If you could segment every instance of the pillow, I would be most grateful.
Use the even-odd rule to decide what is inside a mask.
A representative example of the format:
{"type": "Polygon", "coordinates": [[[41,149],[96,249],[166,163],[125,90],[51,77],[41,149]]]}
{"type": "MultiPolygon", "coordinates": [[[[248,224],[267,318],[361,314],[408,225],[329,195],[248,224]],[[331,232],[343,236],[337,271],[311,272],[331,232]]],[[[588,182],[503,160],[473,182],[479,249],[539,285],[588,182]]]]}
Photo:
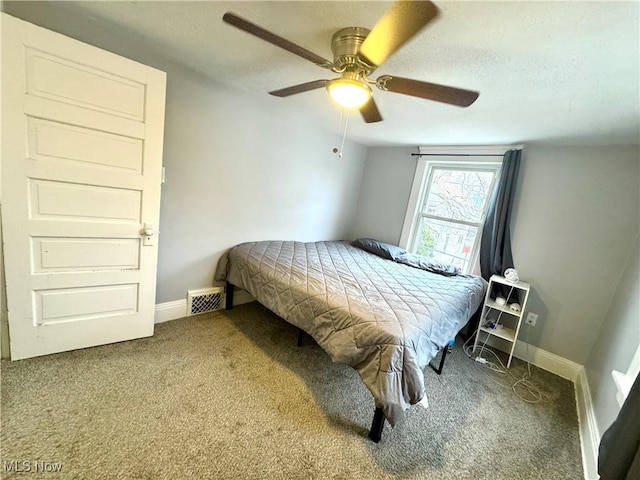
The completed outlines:
{"type": "Polygon", "coordinates": [[[412,267],[447,276],[454,276],[460,274],[460,269],[456,266],[438,261],[432,258],[410,253],[406,253],[394,259],[396,262],[411,266],[412,267]]]}
{"type": "Polygon", "coordinates": [[[359,248],[386,259],[394,260],[401,255],[407,253],[406,250],[400,247],[386,243],[370,238],[360,238],[352,242],[352,245],[359,248]]]}

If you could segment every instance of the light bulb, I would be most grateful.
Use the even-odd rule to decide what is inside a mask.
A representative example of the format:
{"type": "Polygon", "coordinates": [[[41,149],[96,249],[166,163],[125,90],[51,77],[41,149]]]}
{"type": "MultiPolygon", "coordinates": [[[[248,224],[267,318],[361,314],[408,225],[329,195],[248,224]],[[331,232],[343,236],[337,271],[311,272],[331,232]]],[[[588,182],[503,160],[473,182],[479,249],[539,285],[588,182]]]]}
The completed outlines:
{"type": "Polygon", "coordinates": [[[361,81],[348,78],[339,78],[329,82],[327,89],[331,98],[340,106],[347,109],[354,109],[359,108],[369,101],[372,95],[370,87],[365,83],[361,81]]]}

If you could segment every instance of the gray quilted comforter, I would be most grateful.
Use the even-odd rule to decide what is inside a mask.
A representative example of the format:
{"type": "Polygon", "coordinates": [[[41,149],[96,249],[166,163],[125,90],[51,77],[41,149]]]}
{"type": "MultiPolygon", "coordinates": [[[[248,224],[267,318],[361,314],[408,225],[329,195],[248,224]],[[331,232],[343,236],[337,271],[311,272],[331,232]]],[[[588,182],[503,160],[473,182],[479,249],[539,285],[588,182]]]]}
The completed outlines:
{"type": "Polygon", "coordinates": [[[486,284],[480,277],[464,275],[447,277],[384,259],[343,242],[327,242],[305,243],[289,241],[247,242],[232,248],[218,266],[217,278],[246,290],[263,305],[284,319],[308,332],[335,362],[346,364],[355,368],[390,423],[394,425],[409,406],[420,401],[425,395],[423,369],[437,353],[467,322],[482,302],[486,284]]]}

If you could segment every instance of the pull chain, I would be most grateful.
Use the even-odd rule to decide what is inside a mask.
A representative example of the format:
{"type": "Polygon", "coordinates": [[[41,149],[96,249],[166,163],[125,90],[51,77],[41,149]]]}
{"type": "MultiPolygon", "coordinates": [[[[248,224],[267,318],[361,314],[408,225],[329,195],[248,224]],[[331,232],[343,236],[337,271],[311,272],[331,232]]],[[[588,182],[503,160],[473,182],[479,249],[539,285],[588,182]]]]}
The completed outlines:
{"type": "Polygon", "coordinates": [[[333,153],[337,153],[340,158],[342,157],[343,150],[346,137],[347,130],[349,118],[349,112],[345,109],[341,109],[340,114],[338,134],[337,133],[336,143],[338,143],[339,139],[340,130],[342,125],[342,120],[344,116],[345,120],[344,127],[342,134],[342,140],[340,144],[340,150],[336,147],[333,148],[333,153]]]}

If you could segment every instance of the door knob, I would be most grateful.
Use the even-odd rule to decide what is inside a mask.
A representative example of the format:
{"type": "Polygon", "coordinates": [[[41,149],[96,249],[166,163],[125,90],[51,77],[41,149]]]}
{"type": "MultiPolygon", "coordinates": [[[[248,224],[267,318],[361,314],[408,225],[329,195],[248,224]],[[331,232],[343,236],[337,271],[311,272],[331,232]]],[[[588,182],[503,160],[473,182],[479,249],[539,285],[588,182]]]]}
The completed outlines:
{"type": "Polygon", "coordinates": [[[152,224],[145,223],[143,230],[142,228],[143,240],[143,245],[146,246],[153,246],[155,241],[154,240],[153,236],[155,235],[155,231],[152,224]]]}

